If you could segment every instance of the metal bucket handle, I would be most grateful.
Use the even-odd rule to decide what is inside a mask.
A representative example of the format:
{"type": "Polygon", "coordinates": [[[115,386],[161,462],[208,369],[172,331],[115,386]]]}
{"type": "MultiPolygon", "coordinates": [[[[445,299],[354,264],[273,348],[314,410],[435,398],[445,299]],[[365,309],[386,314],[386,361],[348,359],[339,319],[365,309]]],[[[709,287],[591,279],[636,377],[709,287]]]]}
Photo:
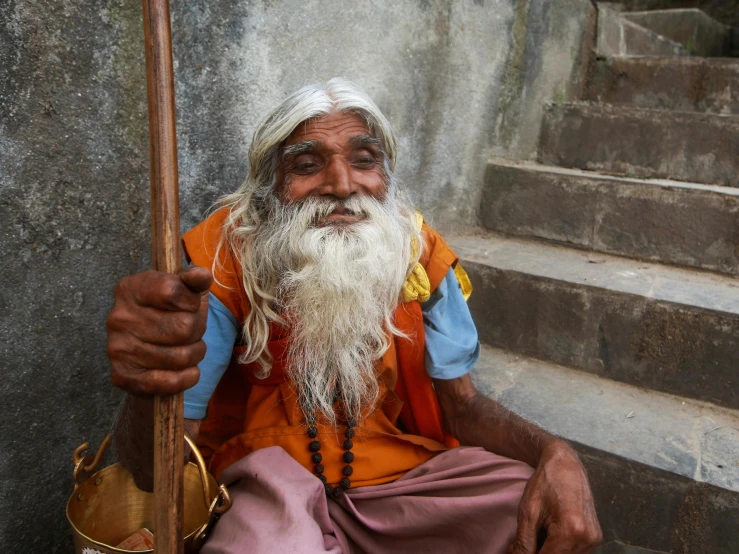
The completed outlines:
{"type": "MultiPolygon", "coordinates": [[[[230,495],[225,485],[220,485],[216,496],[210,502],[210,489],[209,478],[202,455],[197,447],[186,434],[185,439],[191,450],[196,462],[200,476],[205,504],[208,508],[208,518],[191,536],[191,548],[186,546],[187,552],[198,552],[207,538],[218,517],[230,509],[232,502],[230,495]]],[[[95,455],[83,455],[90,443],[85,442],[74,451],[73,458],[74,465],[73,476],[75,490],[93,476],[110,443],[111,435],[107,434],[95,455]]]]}
{"type": "Polygon", "coordinates": [[[219,487],[219,493],[213,500],[209,507],[207,522],[197,531],[193,539],[193,547],[196,552],[201,548],[208,536],[212,527],[220,516],[231,508],[232,501],[230,495],[225,485],[221,484],[219,487]]]}
{"type": "MultiPolygon", "coordinates": [[[[231,500],[230,495],[224,485],[220,485],[218,494],[211,503],[211,492],[204,460],[199,450],[193,441],[185,433],[184,437],[194,456],[200,475],[205,505],[209,507],[209,520],[205,526],[205,531],[218,516],[224,513],[231,507],[231,500]]],[[[86,442],[74,450],[73,459],[74,464],[73,477],[75,490],[93,474],[97,468],[110,443],[111,435],[107,433],[94,457],[90,455],[81,456],[90,444],[86,442]]]]}
{"type": "Polygon", "coordinates": [[[73,454],[73,459],[74,467],[73,474],[74,488],[75,490],[86,481],[94,473],[109,445],[111,438],[111,434],[107,434],[94,457],[90,455],[82,455],[87,449],[90,443],[86,442],[76,448],[73,454]]]}

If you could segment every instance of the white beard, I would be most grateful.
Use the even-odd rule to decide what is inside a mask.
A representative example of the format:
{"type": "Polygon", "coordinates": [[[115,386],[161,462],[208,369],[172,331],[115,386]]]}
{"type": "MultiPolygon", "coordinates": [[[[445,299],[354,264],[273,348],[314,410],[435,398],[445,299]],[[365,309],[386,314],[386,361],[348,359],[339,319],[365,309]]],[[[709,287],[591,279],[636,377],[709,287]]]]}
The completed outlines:
{"type": "Polygon", "coordinates": [[[407,275],[412,254],[411,240],[416,233],[411,219],[413,212],[401,215],[395,200],[390,198],[381,203],[368,196],[353,196],[345,202],[311,197],[296,204],[283,204],[275,199],[267,221],[255,236],[253,261],[265,264],[258,273],[277,272],[277,307],[290,326],[291,342],[289,353],[288,375],[296,389],[301,407],[305,414],[323,415],[330,423],[336,421],[333,404],[336,399],[341,401],[343,416],[360,420],[363,412],[377,401],[379,389],[375,364],[389,347],[389,334],[401,334],[394,326],[393,316],[407,275]],[[316,226],[339,205],[365,216],[362,221],[345,227],[334,225],[316,226]]]}

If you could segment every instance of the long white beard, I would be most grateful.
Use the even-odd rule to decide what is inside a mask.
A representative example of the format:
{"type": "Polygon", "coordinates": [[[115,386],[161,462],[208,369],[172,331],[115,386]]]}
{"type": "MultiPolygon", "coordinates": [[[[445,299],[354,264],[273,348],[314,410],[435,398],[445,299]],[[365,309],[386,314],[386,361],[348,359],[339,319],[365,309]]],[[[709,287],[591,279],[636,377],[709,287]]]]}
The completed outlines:
{"type": "Polygon", "coordinates": [[[411,240],[415,231],[409,214],[401,214],[395,200],[391,198],[381,203],[369,196],[354,196],[345,201],[310,198],[295,204],[274,203],[268,220],[255,236],[255,262],[266,264],[262,271],[278,273],[277,296],[280,310],[290,326],[291,338],[288,375],[295,387],[303,413],[321,414],[331,422],[336,422],[333,401],[340,399],[345,417],[359,420],[364,410],[376,402],[379,389],[375,365],[389,347],[389,334],[400,334],[394,325],[393,317],[408,270],[411,257],[411,240]],[[348,226],[316,226],[339,205],[365,216],[363,220],[348,226]]]}

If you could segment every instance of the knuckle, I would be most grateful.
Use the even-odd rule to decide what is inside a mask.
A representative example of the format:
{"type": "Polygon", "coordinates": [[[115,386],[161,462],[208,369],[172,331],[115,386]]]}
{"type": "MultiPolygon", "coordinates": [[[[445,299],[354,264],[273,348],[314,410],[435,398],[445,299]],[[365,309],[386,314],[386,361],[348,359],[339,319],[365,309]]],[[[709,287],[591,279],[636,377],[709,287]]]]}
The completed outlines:
{"type": "Polygon", "coordinates": [[[197,319],[194,314],[187,312],[179,312],[172,314],[173,338],[179,341],[184,341],[192,337],[197,332],[197,319]]]}
{"type": "Polygon", "coordinates": [[[597,546],[603,542],[603,536],[602,531],[598,528],[594,529],[590,529],[587,536],[587,541],[590,546],[597,546]]]}
{"type": "Polygon", "coordinates": [[[181,347],[177,348],[169,349],[169,364],[172,369],[183,369],[191,365],[190,361],[192,357],[191,349],[187,347],[181,347]]]}
{"type": "Polygon", "coordinates": [[[111,361],[115,361],[123,357],[123,356],[126,351],[126,349],[123,341],[114,337],[110,337],[106,345],[106,353],[108,357],[111,361]]]}
{"type": "Polygon", "coordinates": [[[126,372],[124,371],[118,366],[115,363],[112,368],[111,376],[111,380],[114,386],[132,394],[136,392],[137,388],[135,384],[135,380],[126,372]]]}
{"type": "Polygon", "coordinates": [[[568,516],[563,522],[563,527],[567,534],[572,537],[583,540],[588,538],[589,530],[582,518],[575,516],[568,516]]]}
{"type": "Polygon", "coordinates": [[[161,389],[158,385],[157,380],[150,375],[144,374],[142,377],[142,379],[136,382],[136,389],[138,394],[149,396],[161,393],[161,389]]]}
{"type": "Polygon", "coordinates": [[[186,372],[159,370],[158,371],[145,373],[140,384],[142,393],[146,395],[169,395],[176,394],[183,391],[193,385],[193,378],[186,372]]]}
{"type": "Polygon", "coordinates": [[[175,276],[169,276],[162,280],[159,290],[161,298],[166,302],[170,304],[175,304],[181,294],[181,281],[175,276]]]}
{"type": "Polygon", "coordinates": [[[120,306],[117,301],[106,318],[106,328],[109,333],[120,331],[123,327],[123,322],[125,318],[124,311],[120,306]]]}
{"type": "Polygon", "coordinates": [[[165,367],[179,370],[188,368],[200,361],[198,358],[198,350],[194,344],[192,346],[176,347],[165,349],[163,353],[165,360],[165,367]]]}
{"type": "Polygon", "coordinates": [[[127,287],[127,283],[130,277],[125,277],[117,282],[113,290],[113,294],[115,299],[117,300],[126,294],[125,293],[127,287]]]}
{"type": "Polygon", "coordinates": [[[179,375],[179,379],[177,385],[177,392],[183,391],[192,387],[199,381],[200,373],[198,367],[190,367],[187,371],[183,372],[179,375]]]}
{"type": "Polygon", "coordinates": [[[141,379],[138,383],[142,394],[147,395],[164,395],[171,394],[170,389],[171,389],[170,380],[167,375],[162,375],[160,371],[154,372],[148,371],[143,374],[141,379]]]}
{"type": "Polygon", "coordinates": [[[196,328],[197,338],[200,339],[204,335],[207,328],[207,312],[205,313],[199,313],[193,314],[196,324],[196,328]]]}

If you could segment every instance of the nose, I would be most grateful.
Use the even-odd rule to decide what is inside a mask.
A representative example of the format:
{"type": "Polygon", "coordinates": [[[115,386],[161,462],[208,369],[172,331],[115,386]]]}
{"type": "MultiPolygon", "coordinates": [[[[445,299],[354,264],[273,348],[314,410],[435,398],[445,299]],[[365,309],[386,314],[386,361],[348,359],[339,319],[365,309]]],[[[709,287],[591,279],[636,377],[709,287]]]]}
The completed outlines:
{"type": "Polygon", "coordinates": [[[330,158],[325,169],[325,176],[323,185],[321,188],[321,194],[331,195],[342,199],[347,198],[356,192],[357,187],[354,182],[351,165],[341,156],[334,155],[330,158]]]}

